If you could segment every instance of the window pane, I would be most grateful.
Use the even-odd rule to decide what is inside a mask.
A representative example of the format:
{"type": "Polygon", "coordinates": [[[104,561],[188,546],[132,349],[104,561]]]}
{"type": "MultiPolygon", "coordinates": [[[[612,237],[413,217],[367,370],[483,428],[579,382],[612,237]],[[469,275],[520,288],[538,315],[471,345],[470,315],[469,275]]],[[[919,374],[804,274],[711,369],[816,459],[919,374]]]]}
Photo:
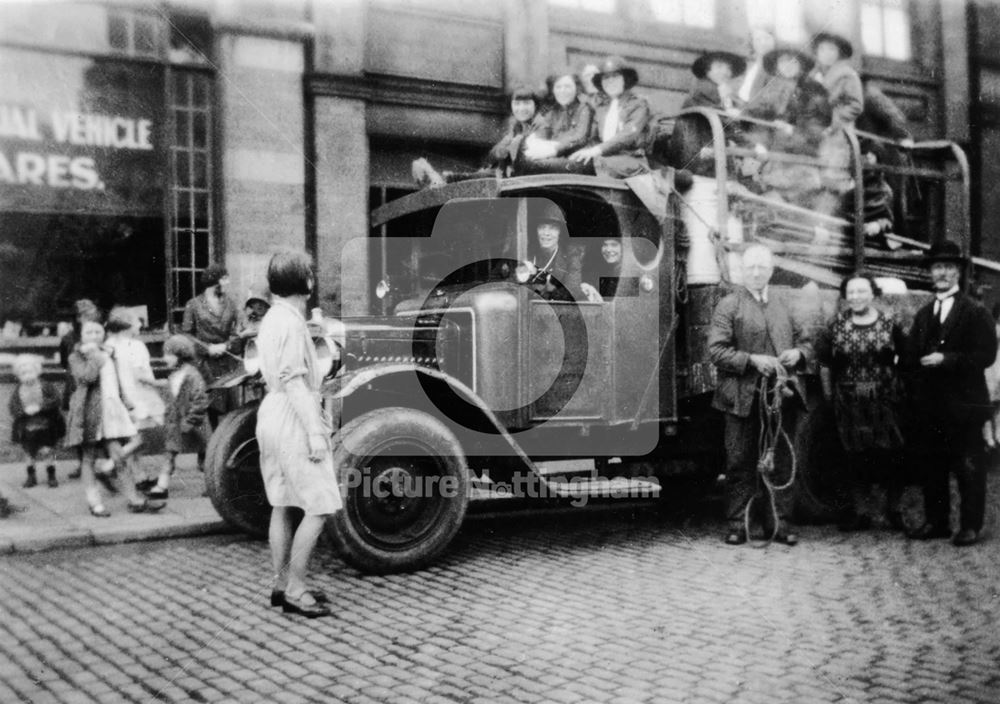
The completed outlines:
{"type": "Polygon", "coordinates": [[[804,14],[802,0],[776,0],[775,5],[774,25],[777,37],[783,41],[799,43],[805,41],[804,14]]]}
{"type": "Polygon", "coordinates": [[[884,55],[881,8],[866,4],[861,9],[862,44],[864,49],[864,53],[871,55],[884,55]]]}
{"type": "Polygon", "coordinates": [[[116,50],[123,51],[127,51],[129,47],[128,38],[128,24],[125,17],[120,14],[113,13],[108,15],[108,40],[111,47],[116,50]]]}
{"type": "Polygon", "coordinates": [[[192,237],[188,230],[182,229],[177,232],[175,244],[176,247],[175,266],[179,268],[192,268],[194,257],[192,237]]]}
{"type": "Polygon", "coordinates": [[[715,26],[715,4],[714,0],[684,0],[684,23],[690,26],[706,28],[710,28],[715,26]]]}
{"type": "Polygon", "coordinates": [[[173,100],[176,106],[188,106],[191,104],[188,77],[181,73],[174,73],[174,89],[173,100]]]}
{"type": "Polygon", "coordinates": [[[154,19],[145,17],[136,17],[134,21],[134,33],[135,53],[139,55],[148,56],[159,56],[159,50],[157,38],[157,26],[154,19]]]}
{"type": "Polygon", "coordinates": [[[904,61],[911,59],[911,52],[910,25],[909,18],[903,9],[886,9],[884,13],[885,31],[885,57],[904,61]]]}
{"type": "Polygon", "coordinates": [[[680,2],[683,0],[651,0],[651,6],[654,17],[658,20],[663,22],[680,24],[684,21],[683,8],[680,2]]]}
{"type": "Polygon", "coordinates": [[[183,110],[176,110],[174,114],[176,127],[175,136],[175,144],[179,146],[189,146],[191,138],[190,127],[190,112],[183,110]]]}
{"type": "Polygon", "coordinates": [[[192,105],[195,107],[208,107],[208,90],[209,86],[207,77],[201,76],[191,76],[190,80],[192,84],[192,105]]]}
{"type": "Polygon", "coordinates": [[[175,150],[175,172],[174,176],[175,182],[175,186],[183,187],[191,185],[191,180],[189,168],[190,166],[190,156],[189,152],[182,150],[175,150]]]}
{"type": "Polygon", "coordinates": [[[195,247],[195,263],[198,268],[206,268],[209,264],[209,247],[210,237],[207,231],[196,232],[194,241],[195,247]]]}
{"type": "Polygon", "coordinates": [[[207,113],[203,112],[192,112],[193,130],[192,136],[193,140],[192,145],[197,148],[207,148],[207,122],[208,118],[207,113]]]}
{"type": "Polygon", "coordinates": [[[194,164],[194,180],[193,185],[197,188],[207,188],[207,173],[208,167],[207,158],[204,152],[196,152],[193,154],[194,164]]]}
{"type": "Polygon", "coordinates": [[[175,281],[175,301],[178,306],[182,306],[191,298],[196,294],[194,288],[195,278],[191,272],[186,271],[177,271],[175,281]]]}

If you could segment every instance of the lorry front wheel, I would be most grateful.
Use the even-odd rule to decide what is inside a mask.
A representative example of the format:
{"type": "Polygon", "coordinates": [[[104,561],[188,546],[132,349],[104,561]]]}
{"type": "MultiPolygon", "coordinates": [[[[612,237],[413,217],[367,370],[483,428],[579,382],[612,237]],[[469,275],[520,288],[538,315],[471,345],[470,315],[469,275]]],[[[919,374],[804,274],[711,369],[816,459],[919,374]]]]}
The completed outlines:
{"type": "Polygon", "coordinates": [[[328,523],[328,533],[347,563],[366,573],[383,574],[417,569],[429,563],[443,552],[457,532],[464,518],[468,502],[469,476],[463,451],[457,439],[446,425],[430,414],[405,407],[390,407],[370,411],[347,423],[334,437],[334,465],[339,476],[344,506],[328,523]]]}
{"type": "Polygon", "coordinates": [[[226,414],[212,435],[206,451],[205,468],[206,489],[214,507],[223,519],[233,526],[256,537],[267,537],[271,508],[267,500],[260,471],[260,455],[255,434],[258,404],[254,403],[226,414]]]}

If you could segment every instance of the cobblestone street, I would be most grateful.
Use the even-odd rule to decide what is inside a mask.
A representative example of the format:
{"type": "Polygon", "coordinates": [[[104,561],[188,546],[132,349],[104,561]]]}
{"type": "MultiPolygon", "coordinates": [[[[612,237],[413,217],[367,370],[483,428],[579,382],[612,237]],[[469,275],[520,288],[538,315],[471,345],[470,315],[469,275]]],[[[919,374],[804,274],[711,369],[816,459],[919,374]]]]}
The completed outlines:
{"type": "Polygon", "coordinates": [[[443,561],[419,573],[377,578],[359,576],[323,548],[314,564],[317,585],[333,596],[338,616],[309,622],[268,607],[267,544],[230,536],[4,557],[0,588],[4,624],[0,650],[0,701],[51,702],[306,702],[612,702],[995,702],[1000,700],[1000,551],[994,508],[986,541],[959,551],[946,541],[912,543],[884,530],[846,537],[827,527],[804,527],[799,547],[733,548],[721,544],[719,525],[695,512],[683,522],[646,510],[571,510],[552,515],[473,517],[443,561]]]}

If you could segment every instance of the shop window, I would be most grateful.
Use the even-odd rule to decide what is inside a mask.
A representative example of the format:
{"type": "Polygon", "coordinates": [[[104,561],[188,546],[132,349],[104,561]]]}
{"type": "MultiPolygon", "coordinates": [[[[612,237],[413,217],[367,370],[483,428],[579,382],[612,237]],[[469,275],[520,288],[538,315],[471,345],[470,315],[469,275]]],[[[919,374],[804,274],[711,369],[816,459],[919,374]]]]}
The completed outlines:
{"type": "Polygon", "coordinates": [[[701,28],[713,28],[716,23],[716,9],[714,0],[651,0],[651,8],[653,16],[657,21],[701,28]]]}
{"type": "Polygon", "coordinates": [[[907,0],[862,0],[861,15],[862,44],[866,55],[877,56],[900,61],[908,61],[912,58],[911,25],[910,9],[907,0]]]}
{"type": "Polygon", "coordinates": [[[112,50],[131,56],[160,59],[163,55],[164,22],[158,15],[125,9],[110,9],[108,16],[108,41],[112,50]]]}
{"type": "Polygon", "coordinates": [[[172,75],[170,108],[175,129],[170,150],[171,169],[170,260],[169,265],[172,289],[172,304],[174,322],[179,322],[185,302],[197,294],[198,275],[212,261],[213,222],[212,215],[211,168],[212,139],[211,76],[202,72],[187,70],[175,70],[172,75]]]}
{"type": "Polygon", "coordinates": [[[593,12],[612,13],[615,9],[615,0],[549,0],[550,4],[557,6],[566,8],[593,12]]]}
{"type": "Polygon", "coordinates": [[[805,41],[806,37],[804,18],[803,0],[747,0],[747,22],[750,27],[758,26],[772,28],[776,37],[783,42],[796,43],[801,43],[805,41]]]}

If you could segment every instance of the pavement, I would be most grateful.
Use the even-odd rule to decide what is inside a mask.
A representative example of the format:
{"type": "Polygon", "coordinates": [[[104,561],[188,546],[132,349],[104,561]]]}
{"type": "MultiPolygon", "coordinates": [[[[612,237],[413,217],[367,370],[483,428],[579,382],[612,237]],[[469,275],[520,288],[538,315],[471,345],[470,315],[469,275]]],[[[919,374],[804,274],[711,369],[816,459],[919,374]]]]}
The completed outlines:
{"type": "MultiPolygon", "coordinates": [[[[56,461],[57,475],[60,485],[54,489],[46,487],[44,467],[39,470],[39,485],[28,490],[21,487],[26,475],[25,464],[0,464],[0,494],[22,510],[0,520],[0,554],[38,552],[58,548],[113,544],[216,533],[231,530],[220,517],[207,497],[203,496],[205,486],[203,474],[198,470],[195,455],[180,455],[171,485],[169,499],[164,510],[152,514],[127,512],[125,494],[109,495],[105,491],[105,505],[113,514],[107,519],[90,515],[81,480],[66,478],[76,463],[72,461],[56,461]]],[[[161,456],[140,457],[140,465],[154,477],[165,457],[161,456]]]]}

